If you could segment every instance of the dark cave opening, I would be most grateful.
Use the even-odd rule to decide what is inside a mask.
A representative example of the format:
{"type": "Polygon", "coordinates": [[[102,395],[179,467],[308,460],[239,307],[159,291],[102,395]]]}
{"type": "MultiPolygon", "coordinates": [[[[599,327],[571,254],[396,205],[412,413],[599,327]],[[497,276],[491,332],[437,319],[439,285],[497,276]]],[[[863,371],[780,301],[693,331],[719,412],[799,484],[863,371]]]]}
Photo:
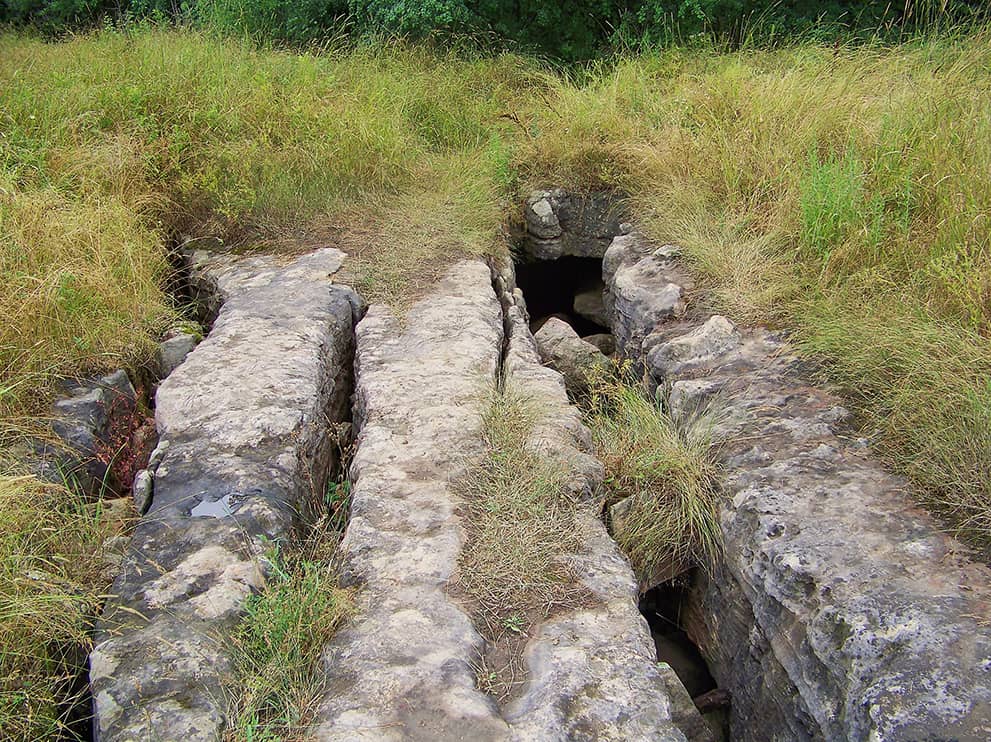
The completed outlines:
{"type": "Polygon", "coordinates": [[[610,332],[601,305],[601,297],[604,287],[601,276],[602,262],[600,258],[583,258],[567,256],[555,260],[543,261],[519,262],[516,266],[516,283],[524,296],[531,321],[531,328],[535,330],[550,316],[558,316],[568,322],[581,337],[610,332]],[[576,305],[576,297],[584,294],[592,306],[576,305]],[[599,296],[599,306],[594,306],[595,296],[599,296]]]}

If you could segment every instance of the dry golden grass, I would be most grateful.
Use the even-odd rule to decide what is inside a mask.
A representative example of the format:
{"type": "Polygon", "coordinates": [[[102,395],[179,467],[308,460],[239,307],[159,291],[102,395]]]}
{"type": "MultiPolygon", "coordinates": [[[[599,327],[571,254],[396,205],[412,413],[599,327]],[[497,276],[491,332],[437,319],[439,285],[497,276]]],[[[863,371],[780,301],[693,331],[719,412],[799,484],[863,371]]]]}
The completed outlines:
{"type": "Polygon", "coordinates": [[[645,583],[671,567],[710,570],[721,554],[722,540],[718,517],[719,506],[715,467],[711,460],[707,421],[702,418],[675,421],[661,409],[660,404],[649,399],[639,385],[631,385],[614,378],[600,376],[591,380],[592,392],[588,403],[587,422],[593,434],[597,454],[605,466],[607,505],[626,500],[629,505],[621,529],[614,530],[613,536],[630,559],[641,581],[645,583]]]}
{"type": "Polygon", "coordinates": [[[487,449],[480,461],[474,462],[456,486],[464,505],[466,540],[459,559],[458,586],[463,593],[476,625],[488,646],[476,669],[480,687],[504,703],[520,688],[525,679],[522,655],[533,627],[557,611],[582,604],[590,598],[586,589],[577,584],[564,558],[581,547],[581,535],[576,517],[579,504],[565,496],[566,470],[532,450],[527,441],[540,414],[534,402],[514,389],[510,378],[504,390],[494,394],[483,420],[487,449]]]}

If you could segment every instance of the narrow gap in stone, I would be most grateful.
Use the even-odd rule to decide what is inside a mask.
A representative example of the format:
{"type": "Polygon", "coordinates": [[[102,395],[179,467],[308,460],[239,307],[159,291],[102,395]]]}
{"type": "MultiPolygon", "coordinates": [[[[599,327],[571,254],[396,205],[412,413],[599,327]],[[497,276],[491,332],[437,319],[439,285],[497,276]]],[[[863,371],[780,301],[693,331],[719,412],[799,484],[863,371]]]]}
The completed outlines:
{"type": "Polygon", "coordinates": [[[688,627],[688,609],[692,581],[689,576],[684,575],[651,588],[640,596],[639,609],[649,625],[658,661],[666,663],[673,669],[717,739],[728,740],[728,699],[724,692],[720,691],[699,649],[689,636],[688,627]]]}
{"type": "MultiPolygon", "coordinates": [[[[606,333],[612,341],[607,314],[602,299],[605,288],[602,279],[602,260],[598,258],[581,258],[566,256],[555,260],[516,262],[516,282],[523,295],[530,318],[531,330],[536,334],[551,316],[563,320],[581,337],[595,340],[594,344],[601,347],[601,343],[591,336],[600,338],[606,333]]],[[[649,625],[658,661],[670,665],[697,707],[717,740],[728,740],[728,697],[717,686],[703,657],[685,629],[685,617],[691,585],[690,575],[683,575],[648,590],[639,597],[639,610],[649,625]]],[[[568,383],[568,393],[573,403],[581,403],[573,387],[568,383]]],[[[559,368],[565,375],[567,381],[567,368],[559,368]]],[[[557,366],[551,359],[548,365],[557,366]]]]}

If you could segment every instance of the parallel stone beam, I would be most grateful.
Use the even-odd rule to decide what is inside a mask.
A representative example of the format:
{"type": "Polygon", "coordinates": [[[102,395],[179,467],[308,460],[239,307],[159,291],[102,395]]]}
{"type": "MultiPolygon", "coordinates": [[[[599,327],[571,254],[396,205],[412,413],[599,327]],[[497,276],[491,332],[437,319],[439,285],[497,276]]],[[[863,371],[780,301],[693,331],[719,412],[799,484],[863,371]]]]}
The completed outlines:
{"type": "Polygon", "coordinates": [[[966,548],[940,532],[932,518],[913,503],[908,482],[886,472],[865,446],[838,435],[847,415],[837,399],[808,383],[799,360],[782,338],[760,328],[740,330],[722,316],[680,321],[671,285],[683,290],[673,249],[656,250],[640,237],[633,235],[615,239],[603,262],[613,320],[622,330],[624,352],[643,361],[674,415],[688,425],[705,409],[716,441],[724,494],[720,520],[725,543],[723,564],[694,598],[695,622],[690,628],[720,686],[732,693],[731,733],[735,740],[988,740],[991,730],[991,570],[968,559],[966,548]]]}
{"type": "Polygon", "coordinates": [[[278,542],[288,538],[319,499],[336,448],[327,423],[347,419],[353,351],[354,293],[332,283],[332,276],[341,266],[344,253],[326,248],[284,264],[270,258],[235,259],[193,255],[194,280],[212,288],[221,307],[211,333],[157,390],[156,422],[162,439],[153,457],[153,498],[149,511],[139,522],[103,617],[90,665],[97,736],[101,741],[179,739],[189,742],[222,739],[227,718],[230,659],[225,638],[251,594],[264,586],[267,564],[264,555],[278,542]]]}
{"type": "Polygon", "coordinates": [[[482,641],[463,608],[447,591],[465,539],[451,485],[471,456],[482,451],[482,413],[494,386],[502,345],[502,318],[486,264],[466,260],[454,266],[425,299],[410,309],[402,325],[385,306],[373,306],[357,328],[355,423],[358,429],[358,447],[351,467],[352,491],[351,518],[341,548],[347,582],[360,585],[355,621],[336,635],[324,653],[328,689],[312,736],[321,740],[502,740],[507,730],[493,701],[476,689],[470,661],[478,655],[482,641]]]}
{"type": "Polygon", "coordinates": [[[482,416],[498,380],[499,366],[505,348],[505,372],[544,412],[529,441],[545,455],[565,459],[571,468],[574,496],[590,499],[602,465],[581,450],[589,441],[577,411],[568,404],[561,375],[541,365],[528,328],[512,298],[511,278],[496,281],[505,306],[501,308],[487,265],[464,261],[453,268],[400,324],[385,308],[373,307],[357,328],[356,393],[357,452],[352,469],[352,516],[342,547],[346,581],[359,586],[359,607],[353,623],[335,636],[323,654],[328,689],[312,734],[318,740],[560,740],[577,739],[684,740],[673,724],[661,667],[655,662],[646,624],[637,612],[635,578],[590,506],[579,520],[586,548],[574,558],[575,571],[599,604],[561,614],[538,628],[526,651],[529,679],[521,697],[504,709],[476,688],[472,662],[482,655],[482,640],[450,586],[465,538],[452,485],[474,456],[484,451],[482,416]]]}

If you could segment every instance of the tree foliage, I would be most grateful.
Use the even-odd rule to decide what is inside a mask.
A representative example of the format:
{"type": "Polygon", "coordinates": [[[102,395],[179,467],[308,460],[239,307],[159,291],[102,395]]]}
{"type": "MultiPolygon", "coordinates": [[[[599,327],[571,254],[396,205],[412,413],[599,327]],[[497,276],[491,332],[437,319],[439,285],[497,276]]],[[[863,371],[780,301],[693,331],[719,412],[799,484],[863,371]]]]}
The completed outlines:
{"type": "Polygon", "coordinates": [[[617,44],[661,43],[706,38],[733,45],[745,42],[766,43],[805,35],[831,40],[867,35],[894,35],[973,21],[987,14],[984,0],[825,0],[577,0],[550,2],[539,0],[0,0],[0,23],[34,26],[50,35],[103,23],[149,19],[161,22],[184,22],[281,42],[305,43],[341,35],[393,34],[414,37],[467,34],[491,44],[512,45],[570,61],[588,59],[617,44]]]}

